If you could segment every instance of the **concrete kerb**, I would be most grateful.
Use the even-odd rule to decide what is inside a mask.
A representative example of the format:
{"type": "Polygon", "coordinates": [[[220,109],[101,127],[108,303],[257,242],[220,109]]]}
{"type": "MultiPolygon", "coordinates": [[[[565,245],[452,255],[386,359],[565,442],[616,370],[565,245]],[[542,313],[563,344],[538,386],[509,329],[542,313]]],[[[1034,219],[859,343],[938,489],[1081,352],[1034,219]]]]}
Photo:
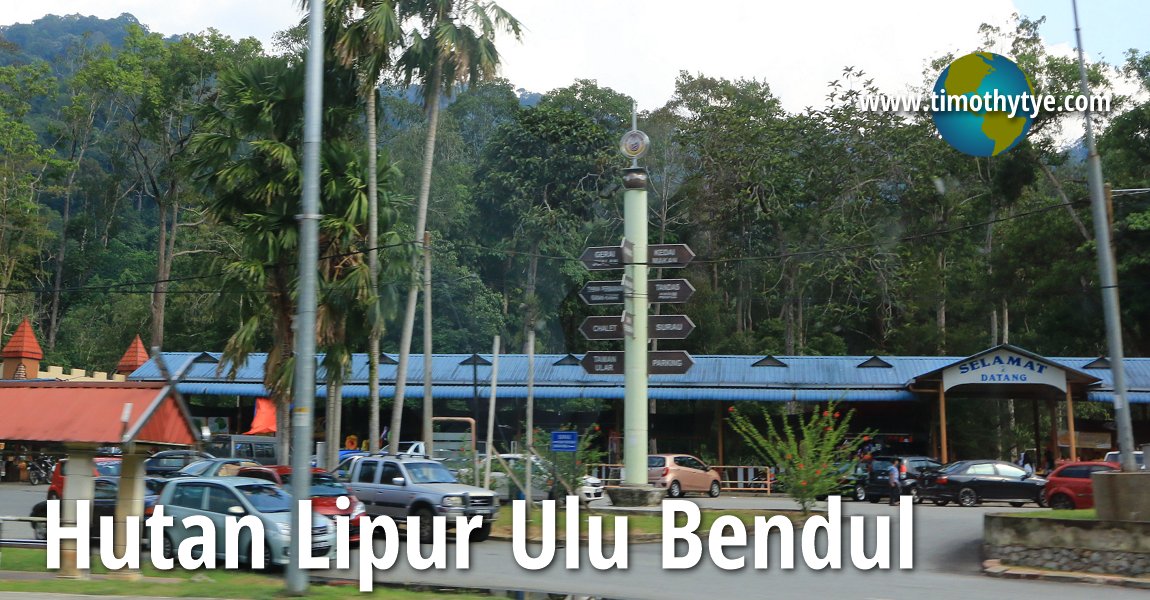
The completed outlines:
{"type": "Polygon", "coordinates": [[[1086,573],[1082,572],[1056,571],[1008,565],[1003,565],[998,559],[983,560],[982,567],[983,574],[991,577],[1048,581],[1078,583],[1101,585],[1111,585],[1150,590],[1150,578],[1132,577],[1086,573]]]}

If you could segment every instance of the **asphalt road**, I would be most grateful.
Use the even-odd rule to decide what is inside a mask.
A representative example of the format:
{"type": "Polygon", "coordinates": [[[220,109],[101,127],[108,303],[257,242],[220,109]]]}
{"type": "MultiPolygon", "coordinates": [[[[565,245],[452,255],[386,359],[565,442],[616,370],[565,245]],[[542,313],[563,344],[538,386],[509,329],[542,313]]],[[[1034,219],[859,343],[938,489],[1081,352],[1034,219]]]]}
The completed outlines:
{"type": "MultiPolygon", "coordinates": [[[[703,560],[693,569],[674,571],[664,570],[661,544],[632,544],[628,551],[629,569],[601,571],[590,568],[586,548],[582,547],[579,570],[566,570],[564,550],[560,549],[550,567],[530,572],[516,563],[511,542],[491,541],[471,545],[471,569],[454,569],[454,548],[448,548],[448,569],[416,571],[407,565],[403,548],[395,567],[374,573],[374,581],[396,584],[430,584],[472,588],[572,594],[591,598],[643,600],[749,598],[794,598],[798,599],[845,598],[869,599],[970,598],[1052,599],[1089,597],[1104,592],[1097,587],[1077,584],[995,579],[980,575],[982,518],[985,513],[1036,510],[1035,506],[1018,510],[1002,504],[971,508],[914,506],[913,570],[859,570],[852,566],[850,516],[864,516],[867,555],[873,554],[877,516],[890,516],[891,565],[897,568],[899,509],[882,504],[843,503],[842,569],[813,570],[804,564],[797,534],[794,570],[780,569],[777,541],[768,546],[769,569],[754,570],[754,537],[745,551],[728,551],[728,557],[746,556],[745,567],[737,570],[722,570],[708,558],[707,541],[703,540],[703,560]]],[[[753,498],[724,498],[695,500],[700,504],[716,508],[743,508],[794,507],[788,500],[753,498]]],[[[1105,587],[1108,600],[1147,598],[1145,591],[1105,587]]],[[[351,570],[327,572],[328,576],[355,579],[359,577],[357,557],[353,551],[351,570]]],[[[825,539],[820,535],[819,554],[825,553],[825,539]]],[[[375,550],[382,555],[382,543],[375,550]]]]}
{"type": "MultiPolygon", "coordinates": [[[[26,483],[0,482],[0,516],[8,516],[25,517],[29,516],[34,505],[46,498],[49,485],[32,486],[26,483]]],[[[31,539],[32,535],[31,525],[24,523],[16,523],[8,522],[3,524],[3,530],[0,538],[9,539],[16,538],[31,539]]]]}
{"type": "MultiPolygon", "coordinates": [[[[806,600],[836,597],[859,599],[981,598],[1042,599],[1083,598],[1105,593],[1107,600],[1146,599],[1146,591],[1110,587],[1102,588],[1081,584],[995,579],[980,575],[982,518],[987,513],[1037,510],[1034,506],[1018,509],[1001,504],[968,508],[918,505],[913,508],[913,569],[899,570],[899,508],[881,504],[842,502],[842,569],[814,570],[804,565],[799,531],[795,540],[795,569],[780,569],[778,543],[773,538],[768,547],[769,569],[754,570],[754,537],[749,537],[747,549],[727,550],[728,557],[746,556],[743,569],[721,570],[708,557],[707,539],[702,540],[703,560],[691,570],[669,571],[662,568],[662,544],[631,544],[628,550],[629,569],[602,571],[591,569],[585,546],[581,548],[579,570],[564,568],[565,549],[560,548],[549,568],[530,572],[516,563],[511,542],[494,540],[470,545],[471,569],[454,569],[455,543],[448,546],[448,569],[416,571],[407,565],[405,548],[394,568],[373,573],[375,582],[398,584],[420,584],[487,589],[570,594],[603,599],[651,599],[800,598],[806,600]],[[863,571],[852,566],[850,516],[863,516],[866,555],[873,554],[878,516],[890,518],[891,569],[863,571]]],[[[45,497],[47,486],[0,483],[0,515],[27,516],[34,504],[45,497]]],[[[787,498],[728,497],[691,499],[701,506],[719,509],[762,508],[795,508],[787,498]]],[[[319,576],[358,580],[358,556],[353,550],[349,571],[315,572],[319,576]]],[[[3,537],[31,537],[27,524],[6,524],[3,537]]],[[[820,534],[817,547],[820,556],[826,552],[826,538],[820,534]]],[[[378,541],[376,551],[382,555],[383,542],[378,541]]]]}

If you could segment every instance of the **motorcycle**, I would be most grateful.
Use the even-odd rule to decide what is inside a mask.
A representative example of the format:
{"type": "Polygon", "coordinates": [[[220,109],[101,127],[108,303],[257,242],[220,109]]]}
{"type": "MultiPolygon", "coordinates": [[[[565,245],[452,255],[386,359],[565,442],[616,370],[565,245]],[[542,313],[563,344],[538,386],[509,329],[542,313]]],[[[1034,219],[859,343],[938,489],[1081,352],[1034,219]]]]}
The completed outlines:
{"type": "Polygon", "coordinates": [[[51,479],[55,466],[55,461],[49,457],[41,456],[28,463],[28,480],[31,485],[40,485],[49,483],[51,479]]]}

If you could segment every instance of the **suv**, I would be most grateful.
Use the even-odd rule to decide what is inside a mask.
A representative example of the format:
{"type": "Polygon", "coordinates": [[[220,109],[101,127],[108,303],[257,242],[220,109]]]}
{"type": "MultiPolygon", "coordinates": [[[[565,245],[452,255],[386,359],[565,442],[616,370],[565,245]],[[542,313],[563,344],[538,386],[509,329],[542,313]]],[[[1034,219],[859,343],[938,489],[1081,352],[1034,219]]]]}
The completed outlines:
{"type": "MultiPolygon", "coordinates": [[[[93,458],[93,476],[100,477],[120,477],[122,462],[121,457],[98,456],[93,458]]],[[[66,478],[65,473],[65,467],[68,458],[62,458],[55,464],[47,494],[47,500],[59,499],[63,497],[66,478]]]]}
{"type": "Polygon", "coordinates": [[[493,521],[498,517],[499,502],[494,492],[487,489],[458,483],[454,475],[439,462],[427,458],[381,455],[356,457],[336,472],[337,476],[365,506],[367,513],[373,516],[387,516],[404,523],[409,516],[420,516],[420,538],[430,542],[433,531],[432,516],[448,516],[448,527],[452,527],[456,516],[483,516],[483,526],[472,534],[473,541],[482,541],[489,537],[493,521]]]}
{"type": "Polygon", "coordinates": [[[939,470],[942,464],[929,457],[920,456],[880,455],[872,458],[867,464],[867,473],[864,493],[867,500],[874,504],[890,497],[891,487],[889,483],[888,470],[895,459],[900,460],[902,464],[906,466],[906,473],[905,478],[901,480],[901,494],[912,496],[914,503],[921,503],[920,484],[925,473],[939,470]]]}

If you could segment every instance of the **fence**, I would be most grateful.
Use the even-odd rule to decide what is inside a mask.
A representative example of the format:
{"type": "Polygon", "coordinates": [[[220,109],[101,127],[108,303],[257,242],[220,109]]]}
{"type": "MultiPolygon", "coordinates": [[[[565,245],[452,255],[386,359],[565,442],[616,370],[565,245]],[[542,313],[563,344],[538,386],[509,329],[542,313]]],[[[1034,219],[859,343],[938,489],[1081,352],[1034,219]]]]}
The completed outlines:
{"type": "MultiPolygon", "coordinates": [[[[764,466],[742,465],[713,465],[710,467],[719,473],[721,488],[725,491],[761,493],[771,494],[780,492],[776,483],[773,469],[764,466]]],[[[590,464],[589,473],[603,481],[605,486],[618,485],[622,482],[622,464],[590,464]]]]}

